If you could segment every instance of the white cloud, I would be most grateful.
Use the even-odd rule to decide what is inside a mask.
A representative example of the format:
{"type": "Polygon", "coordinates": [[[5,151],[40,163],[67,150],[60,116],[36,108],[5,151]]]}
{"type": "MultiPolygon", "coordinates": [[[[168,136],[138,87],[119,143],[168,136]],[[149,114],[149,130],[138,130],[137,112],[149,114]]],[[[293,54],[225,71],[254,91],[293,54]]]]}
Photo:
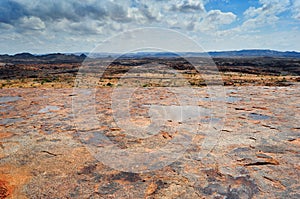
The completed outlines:
{"type": "Polygon", "coordinates": [[[245,30],[258,28],[264,25],[273,24],[277,21],[279,20],[278,15],[285,11],[289,9],[290,4],[290,0],[260,0],[261,7],[257,8],[251,7],[247,9],[244,13],[244,15],[247,19],[243,24],[241,28],[245,30]]]}
{"type": "Polygon", "coordinates": [[[299,20],[300,20],[300,0],[294,0],[292,6],[293,18],[299,20]]]}
{"type": "Polygon", "coordinates": [[[248,8],[244,13],[245,16],[250,18],[262,15],[267,16],[280,14],[282,12],[288,9],[290,2],[289,0],[259,0],[260,4],[262,4],[262,6],[258,8],[252,7],[248,8]]]}
{"type": "Polygon", "coordinates": [[[45,25],[45,24],[40,18],[31,16],[30,17],[24,16],[26,17],[21,18],[19,21],[20,24],[18,25],[22,28],[26,30],[44,30],[46,26],[45,25]]]}
{"type": "Polygon", "coordinates": [[[215,35],[214,34],[215,32],[219,30],[219,28],[225,25],[233,23],[237,18],[237,16],[231,12],[229,12],[225,13],[219,10],[212,10],[208,12],[207,12],[200,22],[198,23],[196,23],[197,29],[198,30],[202,32],[203,32],[215,35]]]}
{"type": "Polygon", "coordinates": [[[235,21],[237,16],[231,12],[224,13],[219,10],[212,10],[208,12],[205,20],[210,21],[208,22],[222,25],[226,24],[230,24],[235,21]]]}

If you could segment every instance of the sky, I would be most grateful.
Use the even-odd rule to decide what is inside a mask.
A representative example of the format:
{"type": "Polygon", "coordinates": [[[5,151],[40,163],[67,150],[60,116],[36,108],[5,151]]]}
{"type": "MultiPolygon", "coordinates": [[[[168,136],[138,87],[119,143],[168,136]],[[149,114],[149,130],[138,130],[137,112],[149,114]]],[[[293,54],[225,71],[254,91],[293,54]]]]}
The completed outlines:
{"type": "MultiPolygon", "coordinates": [[[[88,0],[84,1],[76,0],[0,0],[0,54],[13,54],[23,52],[39,54],[58,52],[89,52],[109,38],[120,33],[137,28],[152,27],[169,29],[179,32],[195,41],[206,51],[218,51],[248,49],[270,49],[284,51],[300,51],[300,0],[177,0],[88,0]]],[[[168,36],[162,33],[161,41],[168,36]]]]}

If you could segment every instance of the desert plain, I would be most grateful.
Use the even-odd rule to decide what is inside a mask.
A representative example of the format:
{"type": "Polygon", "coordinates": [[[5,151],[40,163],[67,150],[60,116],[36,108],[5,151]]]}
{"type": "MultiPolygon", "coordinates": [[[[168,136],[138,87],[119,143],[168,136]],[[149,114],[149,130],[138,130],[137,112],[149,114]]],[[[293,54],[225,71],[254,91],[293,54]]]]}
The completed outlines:
{"type": "Polygon", "coordinates": [[[59,54],[37,58],[25,54],[15,57],[2,57],[0,70],[0,198],[149,198],[231,198],[300,198],[300,103],[300,78],[299,59],[261,57],[241,58],[214,58],[214,68],[208,58],[192,58],[201,70],[197,71],[189,62],[181,58],[129,58],[90,60],[83,56],[67,56],[59,54]],[[114,113],[126,108],[115,105],[114,101],[125,96],[130,96],[128,111],[131,117],[129,123],[120,126],[114,113]],[[151,111],[154,118],[159,110],[165,111],[157,132],[130,132],[132,123],[138,127],[152,124],[151,111]],[[178,119],[176,110],[182,106],[191,108],[184,117],[178,119]],[[127,154],[115,159],[114,151],[104,150],[112,146],[127,154]],[[179,88],[183,98],[178,97],[175,91],[179,88]],[[173,107],[173,116],[165,107],[173,107]],[[98,150],[103,151],[108,154],[94,154],[98,150]],[[97,120],[97,124],[91,123],[91,118],[97,120]],[[161,150],[166,156],[156,152],[161,150]],[[95,112],[90,112],[91,106],[95,112]],[[107,68],[101,69],[104,64],[107,68]]]}

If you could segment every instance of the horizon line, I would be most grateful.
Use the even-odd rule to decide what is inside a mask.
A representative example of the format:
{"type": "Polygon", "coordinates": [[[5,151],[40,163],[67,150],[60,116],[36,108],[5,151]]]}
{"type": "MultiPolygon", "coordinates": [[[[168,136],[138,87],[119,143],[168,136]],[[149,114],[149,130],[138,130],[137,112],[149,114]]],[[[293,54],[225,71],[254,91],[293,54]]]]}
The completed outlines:
{"type": "MultiPolygon", "coordinates": [[[[217,53],[230,52],[249,51],[269,51],[285,53],[300,53],[300,51],[294,50],[280,50],[257,48],[251,48],[247,49],[243,49],[221,50],[201,51],[172,51],[143,51],[129,52],[125,54],[146,53],[191,53],[217,53]]],[[[71,55],[74,54],[74,55],[79,54],[86,54],[84,55],[96,53],[99,54],[103,53],[104,54],[123,54],[125,53],[119,52],[104,52],[106,51],[100,52],[90,52],[86,51],[68,52],[54,52],[40,53],[36,53],[25,51],[21,51],[23,52],[9,53],[1,53],[0,55],[7,55],[12,56],[20,54],[24,54],[26,53],[38,56],[44,55],[57,54],[71,55]]]]}

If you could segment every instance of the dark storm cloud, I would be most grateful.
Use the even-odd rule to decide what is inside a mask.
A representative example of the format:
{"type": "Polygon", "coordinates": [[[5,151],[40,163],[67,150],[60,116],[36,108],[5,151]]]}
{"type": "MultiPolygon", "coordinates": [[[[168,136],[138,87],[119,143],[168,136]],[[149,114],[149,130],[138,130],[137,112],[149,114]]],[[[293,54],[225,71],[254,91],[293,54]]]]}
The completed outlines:
{"type": "Polygon", "coordinates": [[[83,2],[72,0],[57,1],[29,0],[0,0],[0,23],[4,23],[9,24],[14,26],[18,26],[19,19],[25,18],[29,18],[33,17],[38,18],[45,23],[49,22],[50,23],[61,20],[65,19],[71,22],[80,22],[89,19],[93,20],[102,21],[112,20],[118,22],[129,22],[130,20],[127,16],[127,11],[121,6],[112,2],[104,1],[96,1],[83,2]]]}
{"type": "Polygon", "coordinates": [[[90,17],[94,19],[101,19],[105,18],[106,15],[107,17],[107,9],[106,11],[103,7],[92,5],[81,5],[77,4],[73,7],[75,7],[75,11],[78,16],[86,16],[90,17]]]}
{"type": "Polygon", "coordinates": [[[170,9],[172,11],[188,13],[191,12],[204,12],[205,10],[204,6],[203,5],[202,1],[190,0],[181,0],[183,1],[178,1],[177,4],[172,5],[170,9]]]}
{"type": "Polygon", "coordinates": [[[108,14],[111,20],[112,19],[114,21],[123,23],[131,21],[129,17],[128,19],[128,15],[127,10],[126,10],[120,5],[112,3],[108,3],[106,7],[108,11],[108,14]]]}
{"type": "Polygon", "coordinates": [[[141,13],[143,13],[143,14],[148,21],[150,22],[157,21],[157,17],[159,16],[157,16],[150,11],[148,6],[146,5],[144,5],[139,8],[141,13]]]}
{"type": "Polygon", "coordinates": [[[0,3],[0,23],[3,23],[10,24],[14,21],[17,20],[22,17],[27,15],[27,12],[22,5],[16,2],[9,0],[1,0],[0,3]]]}
{"type": "MultiPolygon", "coordinates": [[[[83,35],[84,34],[93,34],[98,33],[110,27],[110,24],[116,23],[120,24],[124,24],[132,22],[134,18],[129,17],[129,8],[123,5],[113,1],[101,0],[103,1],[95,0],[84,1],[72,0],[47,0],[49,1],[41,0],[0,0],[0,29],[4,30],[7,27],[14,27],[15,32],[22,33],[30,31],[43,31],[49,33],[53,31],[58,32],[58,31],[67,33],[83,35]],[[11,26],[4,26],[9,25],[11,26]]],[[[151,17],[149,12],[146,17],[151,17]]]]}
{"type": "MultiPolygon", "coordinates": [[[[149,7],[149,2],[142,2],[138,1],[134,2],[129,0],[121,1],[97,0],[80,1],[78,0],[0,0],[0,23],[4,24],[8,24],[15,28],[17,32],[21,33],[24,31],[51,31],[55,28],[55,31],[70,32],[75,35],[79,28],[81,34],[85,34],[81,32],[96,34],[103,26],[103,30],[113,26],[120,27],[127,24],[150,24],[154,22],[159,22],[159,18],[160,14],[155,6],[158,1],[154,0],[149,7]],[[131,4],[135,4],[137,6],[130,7],[131,4]]],[[[193,3],[188,5],[184,4],[181,9],[189,9],[189,5],[197,8],[198,4],[193,3]]],[[[0,28],[6,27],[1,24],[0,28]]]]}
{"type": "Polygon", "coordinates": [[[40,1],[32,7],[27,7],[28,11],[31,15],[36,16],[38,17],[44,21],[56,21],[62,19],[66,19],[73,22],[78,22],[82,20],[82,18],[88,17],[92,19],[98,19],[98,20],[102,19],[106,17],[107,13],[103,5],[95,4],[89,4],[81,3],[77,1],[73,1],[67,0],[69,1],[52,1],[45,3],[42,1],[40,1]]]}

